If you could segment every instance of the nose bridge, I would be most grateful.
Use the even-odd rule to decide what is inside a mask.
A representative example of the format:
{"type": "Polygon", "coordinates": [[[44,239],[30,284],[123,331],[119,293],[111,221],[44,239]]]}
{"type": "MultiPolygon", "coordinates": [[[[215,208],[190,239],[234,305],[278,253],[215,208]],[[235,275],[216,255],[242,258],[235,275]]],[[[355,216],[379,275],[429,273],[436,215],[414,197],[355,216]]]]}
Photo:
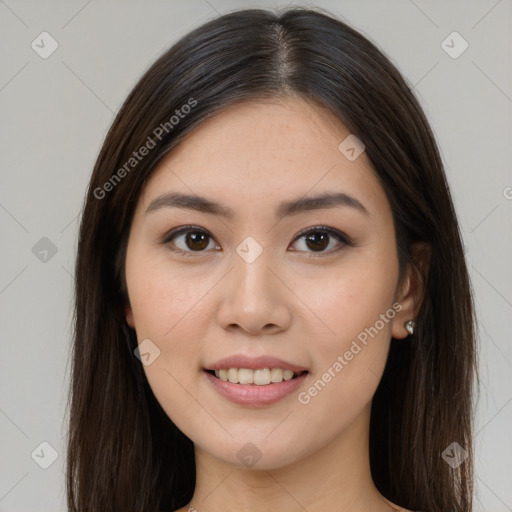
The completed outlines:
{"type": "Polygon", "coordinates": [[[253,239],[245,239],[237,248],[233,255],[232,270],[228,275],[229,283],[223,287],[222,302],[219,312],[219,321],[225,327],[236,325],[253,334],[264,328],[281,329],[287,328],[290,322],[290,313],[286,297],[282,292],[280,283],[275,277],[270,269],[275,266],[272,255],[273,251],[264,248],[253,239]]]}
{"type": "Polygon", "coordinates": [[[235,288],[239,299],[246,301],[252,297],[268,301],[272,298],[268,295],[272,293],[270,279],[272,278],[272,274],[269,269],[272,265],[270,249],[265,249],[254,240],[247,240],[247,239],[239,245],[233,258],[235,288]]]}

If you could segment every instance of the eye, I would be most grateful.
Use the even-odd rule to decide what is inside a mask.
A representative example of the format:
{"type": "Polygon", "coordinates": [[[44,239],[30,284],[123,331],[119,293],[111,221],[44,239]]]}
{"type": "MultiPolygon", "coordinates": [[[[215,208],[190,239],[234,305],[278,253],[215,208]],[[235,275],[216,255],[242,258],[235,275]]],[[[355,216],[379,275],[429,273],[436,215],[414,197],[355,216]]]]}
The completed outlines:
{"type": "Polygon", "coordinates": [[[195,252],[204,252],[208,249],[220,249],[220,247],[214,240],[208,232],[195,226],[184,226],[173,231],[166,236],[162,243],[167,245],[171,250],[185,254],[195,252]]]}
{"type": "MultiPolygon", "coordinates": [[[[350,239],[343,233],[333,228],[326,226],[314,226],[303,230],[295,237],[294,242],[303,242],[293,251],[308,252],[313,253],[330,254],[342,249],[345,246],[352,246],[350,239]]],[[[165,245],[171,250],[186,256],[190,256],[194,253],[203,253],[210,249],[221,250],[221,248],[207,231],[196,226],[184,226],[171,231],[161,243],[165,245]]]]}
{"type": "Polygon", "coordinates": [[[303,246],[293,250],[296,250],[317,253],[332,253],[342,249],[345,246],[351,246],[352,244],[348,237],[336,229],[326,226],[315,226],[306,229],[300,232],[294,241],[300,241],[304,239],[299,246],[303,246]]]}

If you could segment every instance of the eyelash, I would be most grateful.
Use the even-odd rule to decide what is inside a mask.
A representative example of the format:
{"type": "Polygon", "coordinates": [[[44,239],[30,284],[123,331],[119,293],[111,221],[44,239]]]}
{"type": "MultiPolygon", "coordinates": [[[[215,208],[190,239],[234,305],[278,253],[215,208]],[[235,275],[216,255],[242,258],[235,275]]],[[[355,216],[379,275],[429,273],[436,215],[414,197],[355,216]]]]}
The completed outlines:
{"type": "MultiPolygon", "coordinates": [[[[345,246],[353,247],[354,245],[348,236],[334,228],[323,225],[319,225],[306,228],[302,230],[297,234],[292,243],[309,234],[319,232],[326,233],[330,236],[334,237],[340,244],[337,248],[326,251],[311,252],[305,251],[309,258],[315,258],[325,255],[330,255],[340,251],[345,246]]],[[[178,236],[192,232],[204,234],[208,236],[213,240],[212,235],[205,230],[196,226],[191,225],[178,228],[167,234],[160,244],[167,245],[168,249],[181,255],[186,256],[196,256],[206,252],[205,250],[201,251],[184,251],[170,245],[171,240],[178,236]]],[[[296,252],[305,252],[297,250],[296,252]]]]}

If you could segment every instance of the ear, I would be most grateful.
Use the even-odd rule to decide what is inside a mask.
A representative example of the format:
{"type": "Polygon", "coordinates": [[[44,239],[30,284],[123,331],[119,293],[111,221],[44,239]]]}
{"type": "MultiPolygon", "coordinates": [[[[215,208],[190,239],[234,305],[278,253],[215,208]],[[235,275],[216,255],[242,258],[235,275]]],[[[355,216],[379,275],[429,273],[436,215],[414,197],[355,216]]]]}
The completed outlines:
{"type": "Polygon", "coordinates": [[[411,261],[408,265],[400,287],[396,295],[395,300],[403,307],[397,313],[393,320],[392,337],[398,339],[406,338],[409,334],[404,325],[408,320],[416,320],[419,311],[424,297],[430,263],[431,253],[431,246],[425,242],[416,242],[411,248],[411,261]]]}
{"type": "Polygon", "coordinates": [[[131,307],[128,303],[125,307],[125,315],[127,323],[131,328],[135,328],[135,326],[133,314],[131,307]]]}

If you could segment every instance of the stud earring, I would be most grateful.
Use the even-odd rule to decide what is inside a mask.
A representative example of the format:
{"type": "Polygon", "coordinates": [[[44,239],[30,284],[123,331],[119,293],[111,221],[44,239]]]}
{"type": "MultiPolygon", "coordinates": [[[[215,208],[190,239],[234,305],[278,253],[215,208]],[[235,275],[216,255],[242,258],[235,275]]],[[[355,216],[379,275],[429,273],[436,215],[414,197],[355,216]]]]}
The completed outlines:
{"type": "Polygon", "coordinates": [[[414,330],[416,326],[416,322],[415,324],[414,320],[408,320],[404,325],[409,334],[412,335],[414,334],[414,330]]]}

